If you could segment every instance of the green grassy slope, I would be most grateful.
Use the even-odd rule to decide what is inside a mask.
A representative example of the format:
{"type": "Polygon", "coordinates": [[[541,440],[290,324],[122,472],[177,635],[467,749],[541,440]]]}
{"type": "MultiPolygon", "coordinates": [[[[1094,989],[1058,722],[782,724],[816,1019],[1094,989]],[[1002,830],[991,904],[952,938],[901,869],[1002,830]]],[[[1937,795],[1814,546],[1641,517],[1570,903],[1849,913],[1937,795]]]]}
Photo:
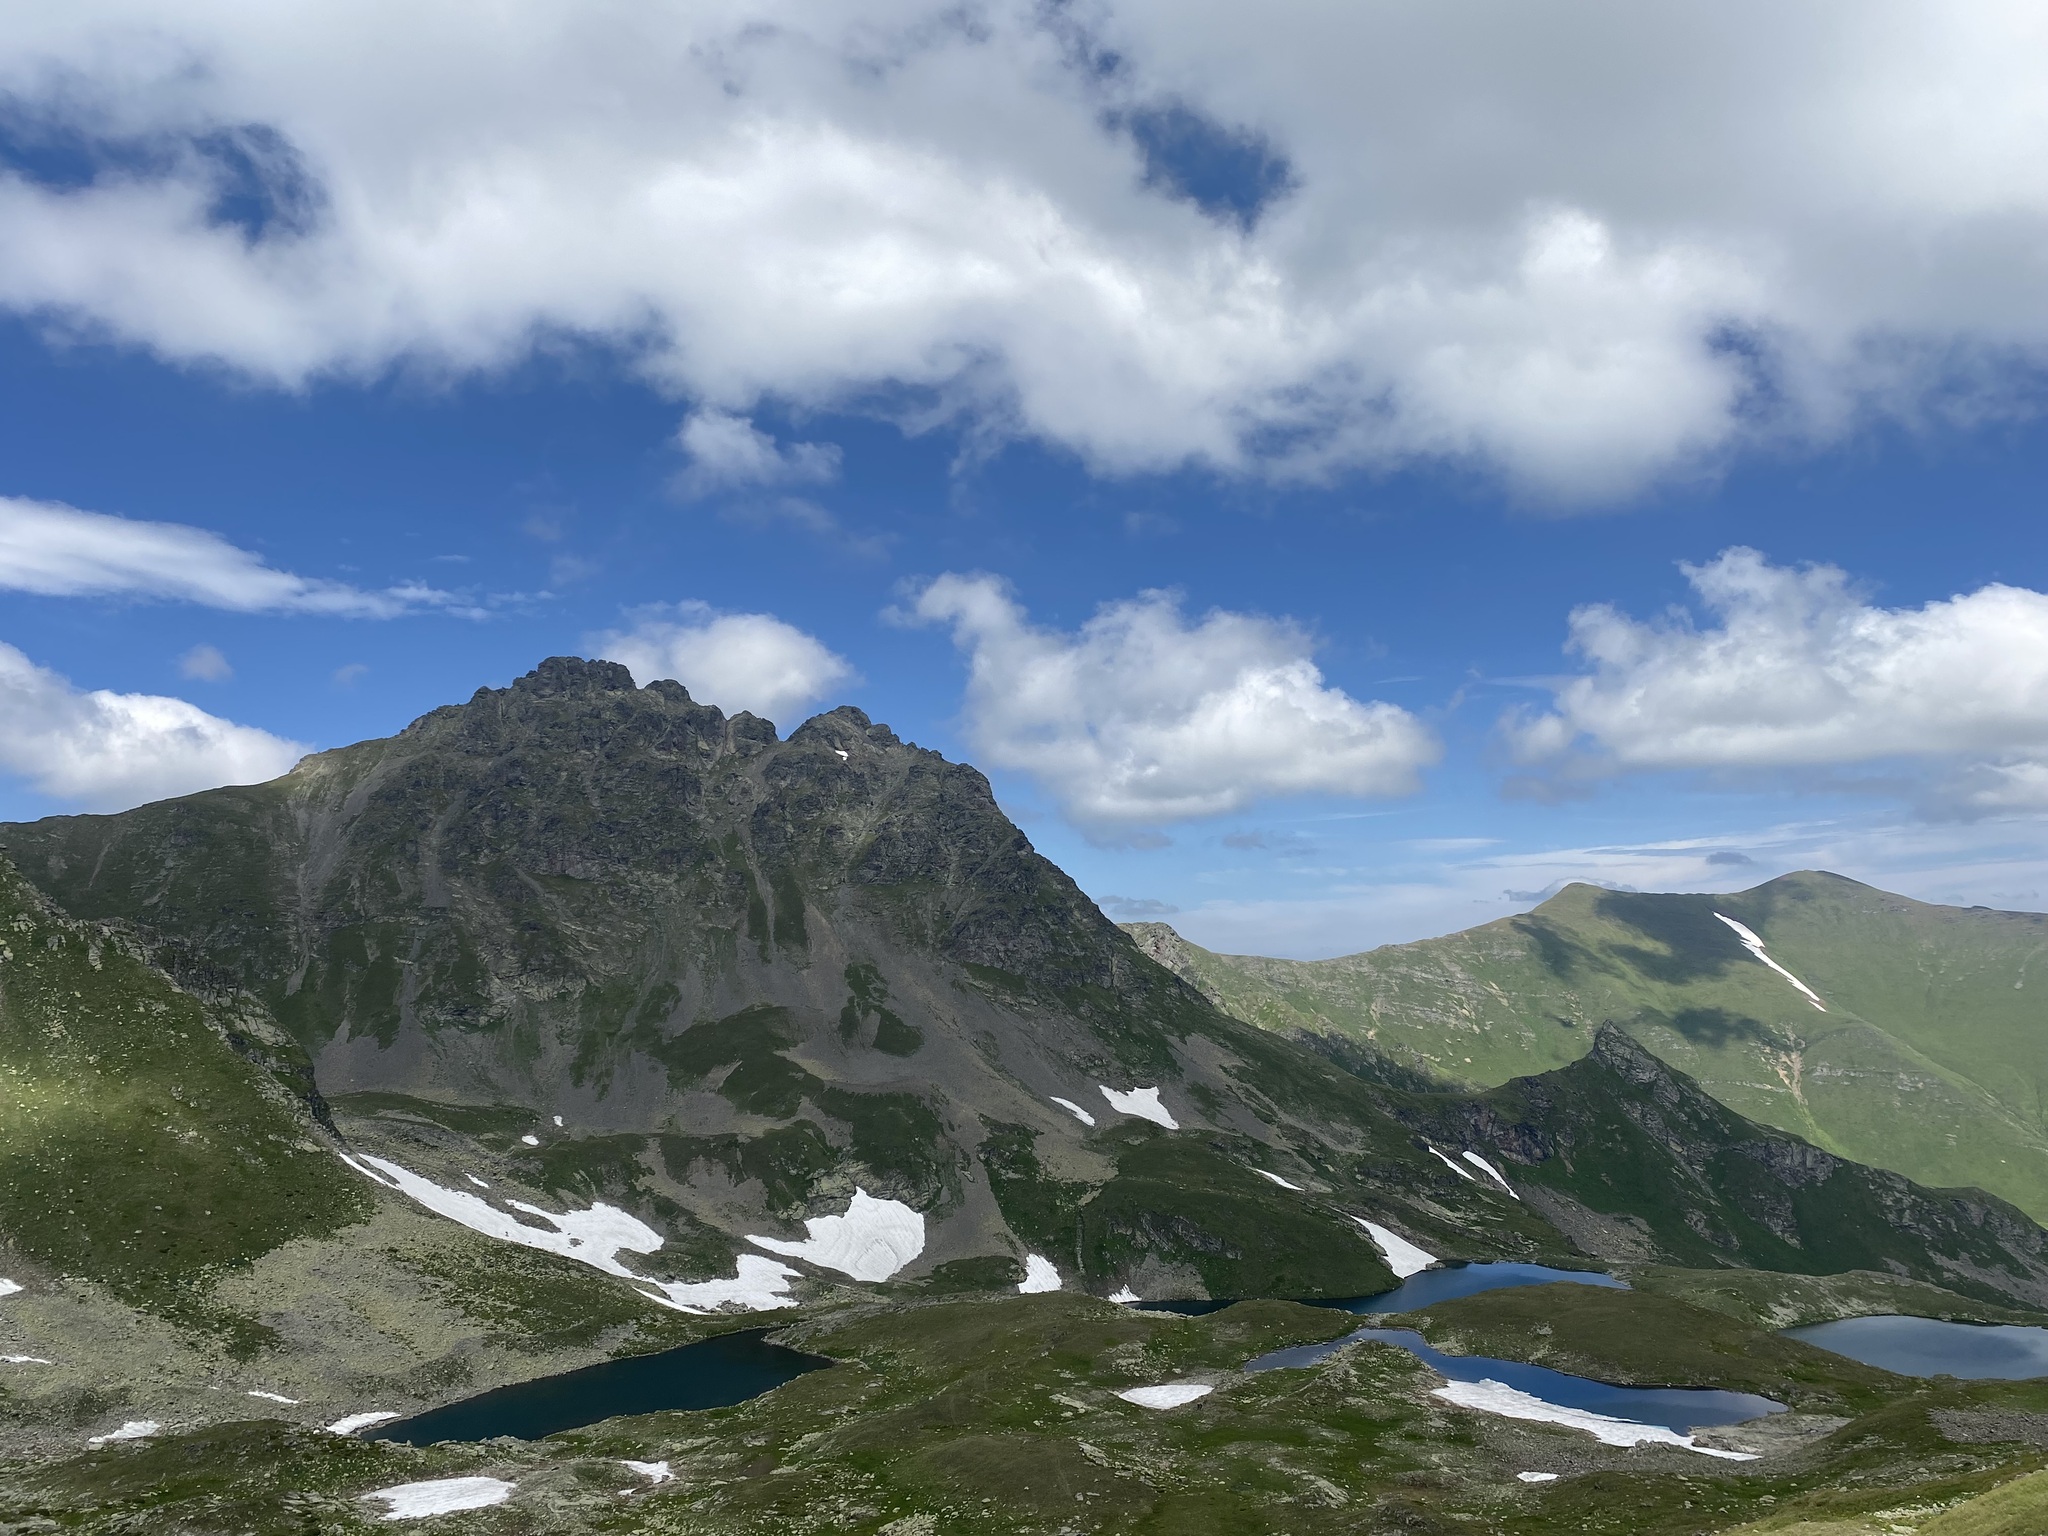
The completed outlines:
{"type": "Polygon", "coordinates": [[[1445,937],[1316,963],[1218,955],[1188,944],[1162,925],[1134,925],[1138,944],[1240,1017],[1283,1032],[1360,1040],[1450,1084],[1484,1087],[1563,1064],[1584,1053],[1598,1024],[1613,1021],[1745,1115],[1794,1132],[1846,1157],[1897,1170],[1930,1186],[1980,1186],[2048,1217],[2048,1009],[2042,998],[2048,915],[1928,906],[1825,873],[1800,873],[1733,895],[1648,895],[1573,885],[1528,914],[1445,937]],[[1715,912],[1743,922],[1763,939],[1772,957],[1821,995],[1825,1013],[1748,952],[1715,912]]]}
{"type": "Polygon", "coordinates": [[[0,859],[0,1241],[43,1268],[94,1280],[129,1305],[176,1322],[225,1330],[251,1348],[262,1331],[209,1299],[214,1280],[295,1238],[327,1235],[369,1214],[366,1190],[314,1139],[306,1108],[234,1045],[245,1026],[176,987],[119,939],[97,926],[58,916],[0,859]]]}

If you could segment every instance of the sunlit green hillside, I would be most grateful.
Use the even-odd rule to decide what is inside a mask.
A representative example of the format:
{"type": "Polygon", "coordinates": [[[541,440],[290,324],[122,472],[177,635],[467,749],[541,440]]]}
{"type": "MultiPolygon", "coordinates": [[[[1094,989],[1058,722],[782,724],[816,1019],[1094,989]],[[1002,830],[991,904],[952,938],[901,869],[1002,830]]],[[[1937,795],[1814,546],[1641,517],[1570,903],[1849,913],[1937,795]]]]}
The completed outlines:
{"type": "Polygon", "coordinates": [[[1280,1031],[1359,1040],[1456,1085],[1489,1086],[1577,1058],[1601,1022],[1615,1021],[1732,1107],[1841,1153],[1936,1186],[1978,1185],[2048,1217],[2048,1115],[2042,1106],[2048,1060],[2048,915],[1929,906],[1826,873],[1803,872],[1727,896],[1622,893],[1574,884],[1530,913],[1433,940],[1314,963],[1216,954],[1190,944],[1161,924],[1134,925],[1139,944],[1241,1017],[1280,1031]],[[1760,937],[1768,956],[1817,994],[1823,1008],[1751,952],[1725,916],[1760,937]]]}

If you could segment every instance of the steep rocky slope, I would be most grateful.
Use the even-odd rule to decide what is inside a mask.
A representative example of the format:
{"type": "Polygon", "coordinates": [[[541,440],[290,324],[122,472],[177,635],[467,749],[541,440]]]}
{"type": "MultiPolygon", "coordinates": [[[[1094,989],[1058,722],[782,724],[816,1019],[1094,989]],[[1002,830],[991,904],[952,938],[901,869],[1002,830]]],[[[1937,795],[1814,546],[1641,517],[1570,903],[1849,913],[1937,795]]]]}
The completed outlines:
{"type": "Polygon", "coordinates": [[[1156,923],[1131,928],[1140,946],[1235,1015],[1305,1039],[1367,1045],[1450,1086],[1484,1087],[1567,1063],[1588,1051],[1597,1026],[1612,1021],[1744,1115],[1796,1133],[1844,1157],[1893,1169],[1932,1186],[1978,1185],[2048,1218],[2048,1015],[2041,1000],[2040,962],[2048,953],[2048,915],[1922,904],[1825,873],[1800,873],[1729,895],[1657,895],[1573,885],[1529,913],[1445,937],[1316,963],[1211,954],[1156,923]],[[1760,940],[1761,959],[1729,919],[1760,940]]]}
{"type": "Polygon", "coordinates": [[[52,899],[77,916],[123,925],[176,977],[277,1021],[319,1084],[311,1103],[359,1151],[486,1204],[513,1192],[557,1212],[607,1201],[662,1235],[660,1255],[634,1272],[679,1283],[731,1275],[740,1256],[806,1241],[805,1223],[846,1214],[857,1193],[916,1213],[916,1235],[837,1274],[949,1285],[1016,1281],[1034,1251],[1074,1284],[1152,1294],[1359,1293],[1391,1278],[1352,1214],[1372,1214],[1450,1252],[1564,1253],[1559,1235],[1494,1192],[1470,1190],[1432,1162],[1354,1076],[1226,1016],[1138,950],[1000,814],[981,774],[911,746],[850,708],[816,717],[783,742],[765,722],[698,706],[672,682],[638,689],[617,665],[558,658],[511,686],[427,715],[398,736],[312,757],[276,783],[209,792],[115,816],[58,818],[0,829],[0,846],[52,899]]]}

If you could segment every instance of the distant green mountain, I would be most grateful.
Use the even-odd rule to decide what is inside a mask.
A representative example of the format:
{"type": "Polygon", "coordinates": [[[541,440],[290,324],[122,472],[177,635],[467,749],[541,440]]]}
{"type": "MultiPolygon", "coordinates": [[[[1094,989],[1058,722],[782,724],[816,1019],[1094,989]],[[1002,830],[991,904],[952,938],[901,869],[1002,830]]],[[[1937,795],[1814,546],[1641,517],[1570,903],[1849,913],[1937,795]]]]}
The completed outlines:
{"type": "Polygon", "coordinates": [[[1564,1064],[1588,1052],[1599,1025],[1612,1022],[1743,1115],[1797,1134],[1845,1158],[1895,1170],[1926,1185],[1983,1187],[2043,1219],[2048,1213],[2048,915],[1929,906],[1826,873],[1795,873],[1731,896],[1623,893],[1574,884],[1529,913],[1445,937],[1316,963],[1212,954],[1157,923],[1130,926],[1138,945],[1236,1016],[1338,1053],[1366,1046],[1445,1084],[1478,1089],[1564,1064]],[[1765,963],[1729,919],[1760,940],[1765,963]]]}

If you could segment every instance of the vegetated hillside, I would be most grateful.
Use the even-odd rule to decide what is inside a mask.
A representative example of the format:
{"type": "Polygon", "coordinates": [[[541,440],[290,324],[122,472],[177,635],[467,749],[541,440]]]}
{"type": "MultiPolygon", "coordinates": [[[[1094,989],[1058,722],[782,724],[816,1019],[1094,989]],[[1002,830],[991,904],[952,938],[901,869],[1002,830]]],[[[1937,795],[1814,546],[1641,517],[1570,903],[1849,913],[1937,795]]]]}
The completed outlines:
{"type": "Polygon", "coordinates": [[[1519,1193],[1588,1251],[1615,1262],[1820,1274],[1874,1271],[1934,1284],[1962,1294],[2048,1309],[2048,1235],[2019,1209],[1975,1189],[1927,1189],[1891,1172],[1840,1159],[1794,1136],[1737,1115],[1614,1026],[1602,1026],[1589,1053],[1571,1065],[1476,1095],[1416,1096],[1402,1116],[1437,1144],[1492,1147],[1519,1193]]]}
{"type": "Polygon", "coordinates": [[[675,1280],[729,1275],[750,1234],[801,1241],[805,1220],[844,1212],[858,1188],[923,1216],[924,1248],[894,1278],[943,1285],[1008,1284],[1036,1251],[1073,1283],[1151,1295],[1364,1293],[1392,1280],[1353,1214],[1373,1214],[1444,1253],[1566,1255],[1555,1230],[1496,1191],[1471,1189],[1434,1161],[1351,1073],[1222,1013],[1139,951],[1001,815],[981,774],[909,745],[851,708],[818,716],[782,742],[768,723],[699,706],[674,682],[638,688],[620,666],[557,658],[513,684],[429,714],[395,737],[317,755],[272,784],[212,791],[114,816],[64,817],[0,828],[0,845],[50,898],[78,916],[129,925],[171,972],[195,984],[234,989],[296,1042],[349,1143],[466,1194],[470,1182],[558,1210],[611,1201],[663,1234],[662,1269],[675,1280]],[[1177,1130],[1113,1108],[1104,1091],[1152,1088],[1177,1130]]]}
{"type": "Polygon", "coordinates": [[[1732,895],[1655,895],[1572,885],[1529,913],[1442,938],[1315,963],[1211,954],[1156,923],[1131,926],[1140,946],[1237,1016],[1283,1033],[1367,1044],[1450,1085],[1484,1087],[1567,1063],[1588,1051],[1598,1025],[1612,1021],[1734,1109],[1841,1154],[1937,1186],[1978,1185],[2048,1218],[2048,1007],[2043,1001],[2048,915],[1929,906],[1825,873],[1799,873],[1732,895]],[[1743,924],[1762,940],[1769,957],[1818,995],[1825,1011],[1754,954],[1717,913],[1743,924]]]}

